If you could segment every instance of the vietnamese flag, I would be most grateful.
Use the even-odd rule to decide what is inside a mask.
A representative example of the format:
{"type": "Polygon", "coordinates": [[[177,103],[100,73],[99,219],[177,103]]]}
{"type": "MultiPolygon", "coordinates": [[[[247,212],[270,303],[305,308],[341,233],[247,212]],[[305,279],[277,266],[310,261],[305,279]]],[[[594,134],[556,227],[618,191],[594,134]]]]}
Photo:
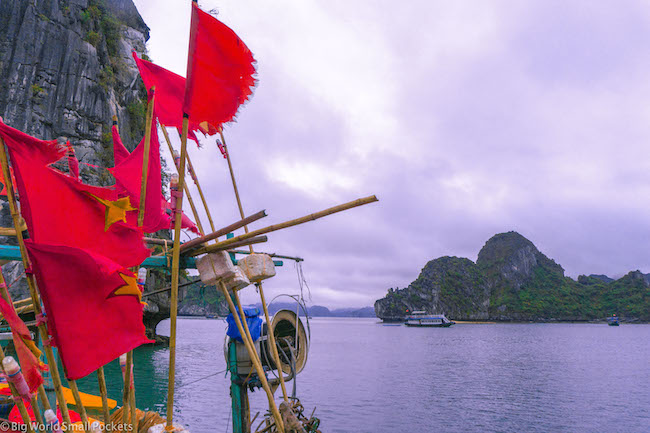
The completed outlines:
{"type": "Polygon", "coordinates": [[[17,181],[16,183],[20,196],[21,212],[27,224],[31,239],[40,243],[55,244],[88,249],[111,259],[127,267],[140,265],[150,254],[143,242],[143,235],[141,230],[126,223],[126,212],[132,209],[127,198],[119,199],[113,189],[86,185],[75,179],[59,171],[41,164],[23,156],[23,152],[16,152],[10,148],[17,181]]]}
{"type": "Polygon", "coordinates": [[[56,162],[65,156],[67,151],[67,147],[57,142],[57,140],[41,140],[28,135],[16,129],[10,127],[0,120],[0,134],[4,140],[8,148],[15,154],[20,154],[40,163],[46,165],[56,162]]]}
{"type": "Polygon", "coordinates": [[[115,123],[112,127],[113,150],[114,158],[114,165],[116,166],[119,164],[130,155],[130,153],[123,144],[116,124],[115,123]]]}
{"type": "MultiPolygon", "coordinates": [[[[154,116],[152,120],[146,190],[143,227],[144,232],[150,233],[169,228],[160,201],[162,184],[161,177],[160,146],[158,136],[154,109],[154,116]]],[[[139,211],[142,179],[142,170],[145,142],[144,137],[136,148],[113,168],[108,169],[115,177],[117,190],[121,195],[124,191],[128,196],[133,210],[139,211]]],[[[116,143],[114,134],[114,152],[122,142],[116,143]]]]}
{"type": "Polygon", "coordinates": [[[66,367],[68,379],[80,379],[123,354],[149,341],[146,337],[142,314],[141,294],[135,274],[114,261],[88,250],[59,245],[39,244],[27,239],[25,243],[30,256],[48,319],[48,328],[60,353],[63,363],[66,367]]]}
{"type": "MultiPolygon", "coordinates": [[[[156,96],[155,100],[156,114],[161,124],[170,127],[175,127],[181,135],[183,115],[183,100],[186,84],[185,78],[153,63],[138,57],[134,50],[132,54],[138,68],[146,89],[150,89],[155,86],[155,92],[156,96]]],[[[199,131],[208,135],[212,135],[218,132],[214,129],[203,129],[200,125],[191,122],[188,131],[188,138],[194,140],[198,145],[199,141],[194,132],[199,131]]]]}
{"type": "Polygon", "coordinates": [[[26,325],[19,317],[14,309],[10,298],[9,301],[0,296],[0,310],[4,319],[9,325],[11,329],[15,350],[19,358],[21,369],[31,392],[36,392],[37,388],[44,382],[40,372],[49,370],[39,359],[41,352],[36,346],[26,325]]]}
{"type": "MultiPolygon", "coordinates": [[[[117,126],[113,125],[113,138],[114,158],[116,162],[116,166],[126,159],[131,155],[122,143],[117,126]]],[[[171,228],[171,205],[164,197],[159,189],[158,195],[160,196],[161,203],[160,207],[162,212],[160,225],[162,230],[171,228]]],[[[123,182],[137,182],[134,178],[127,179],[122,175],[127,175],[130,173],[126,170],[120,173],[120,177],[116,185],[118,195],[123,196],[129,196],[129,191],[123,186],[123,182]]],[[[199,235],[200,233],[196,225],[183,212],[182,219],[182,228],[186,228],[199,235]]],[[[137,212],[129,212],[127,215],[127,221],[133,225],[137,225],[137,212]]],[[[139,204],[139,189],[138,190],[138,202],[139,204]]],[[[140,157],[140,164],[142,164],[142,160],[140,157]]],[[[138,185],[133,185],[139,187],[139,179],[138,185]]],[[[130,189],[135,191],[135,188],[130,189]]],[[[156,96],[157,99],[157,91],[156,96]]]]}
{"type": "Polygon", "coordinates": [[[202,124],[205,122],[213,127],[218,127],[234,118],[241,104],[248,100],[256,83],[255,76],[255,61],[251,52],[232,30],[209,14],[203,11],[193,1],[192,10],[188,63],[183,112],[188,115],[191,122],[202,124]]]}

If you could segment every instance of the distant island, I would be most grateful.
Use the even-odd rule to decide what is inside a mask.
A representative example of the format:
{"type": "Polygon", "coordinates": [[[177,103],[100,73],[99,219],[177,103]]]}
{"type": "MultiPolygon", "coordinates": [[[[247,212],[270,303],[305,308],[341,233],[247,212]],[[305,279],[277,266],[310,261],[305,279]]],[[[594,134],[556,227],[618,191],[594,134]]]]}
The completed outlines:
{"type": "Polygon", "coordinates": [[[616,281],[604,275],[580,275],[577,280],[564,276],[564,268],[540,252],[533,243],[518,233],[513,231],[496,235],[489,239],[479,253],[476,263],[464,258],[445,256],[428,262],[415,280],[406,288],[390,288],[386,296],[374,304],[376,316],[386,321],[402,321],[411,311],[418,310],[441,314],[456,320],[531,321],[582,321],[601,320],[615,313],[627,321],[650,321],[650,275],[634,270],[616,281]]]}

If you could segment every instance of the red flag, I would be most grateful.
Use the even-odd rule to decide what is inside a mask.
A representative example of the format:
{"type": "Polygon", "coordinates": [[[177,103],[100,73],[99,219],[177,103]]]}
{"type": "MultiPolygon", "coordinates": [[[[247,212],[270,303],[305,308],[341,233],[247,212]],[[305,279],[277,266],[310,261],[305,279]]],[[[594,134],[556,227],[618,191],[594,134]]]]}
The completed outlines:
{"type": "MultiPolygon", "coordinates": [[[[123,145],[116,127],[114,125],[113,130],[114,156],[117,162],[118,158],[118,151],[121,156],[126,152],[126,157],[120,161],[128,160],[130,165],[124,166],[118,170],[116,175],[117,163],[115,168],[110,170],[116,178],[117,182],[116,186],[119,194],[130,196],[132,205],[136,207],[135,201],[139,206],[140,188],[140,183],[141,177],[134,176],[129,167],[135,169],[134,165],[138,163],[138,158],[134,158],[134,162],[127,158],[132,155],[128,151],[123,145]],[[132,187],[128,189],[123,185],[131,183],[132,187]],[[131,195],[130,191],[137,192],[137,195],[131,195]],[[119,151],[114,150],[119,148],[119,151]]],[[[160,198],[160,210],[161,214],[159,224],[155,230],[151,230],[151,232],[163,229],[167,229],[171,228],[171,217],[170,204],[163,196],[160,187],[157,194],[160,198]]],[[[187,228],[195,233],[200,234],[199,230],[193,222],[184,214],[182,216],[182,228],[187,228]]],[[[133,225],[137,225],[137,212],[130,212],[127,221],[133,225]]],[[[145,216],[145,224],[144,231],[149,231],[146,226],[147,220],[145,216]]],[[[138,167],[142,166],[142,157],[140,157],[138,167]]],[[[160,163],[158,163],[157,173],[160,173],[160,163]]],[[[150,158],[150,170],[152,170],[151,165],[151,160],[153,154],[150,158]]],[[[148,188],[147,193],[147,200],[150,193],[148,188]]],[[[153,128],[152,126],[152,144],[153,142],[153,128]]],[[[156,90],[156,99],[159,93],[156,90]]],[[[158,157],[157,161],[159,161],[159,149],[158,152],[158,157]]],[[[141,169],[136,173],[141,173],[141,169]]]]}
{"type": "Polygon", "coordinates": [[[31,240],[25,240],[31,258],[48,319],[48,327],[57,346],[63,362],[66,367],[68,379],[79,379],[116,358],[121,354],[150,341],[146,339],[142,316],[141,293],[134,274],[116,262],[87,250],[65,246],[37,244],[31,240]]]}
{"type": "MultiPolygon", "coordinates": [[[[185,92],[186,80],[181,76],[146,60],[138,58],[137,54],[134,50],[132,54],[146,88],[150,89],[154,86],[156,87],[155,92],[156,96],[155,100],[156,114],[161,124],[171,127],[176,127],[180,134],[182,133],[183,107],[183,97],[185,92]]],[[[188,138],[194,140],[198,146],[199,142],[194,131],[199,131],[207,135],[212,135],[216,133],[216,130],[206,130],[196,123],[190,122],[188,133],[188,138]]]]}
{"type": "Polygon", "coordinates": [[[55,140],[39,140],[24,133],[8,126],[0,120],[0,134],[8,147],[13,153],[25,155],[34,160],[46,165],[53,163],[64,157],[67,151],[66,146],[62,145],[55,140]]]}
{"type": "MultiPolygon", "coordinates": [[[[169,224],[164,215],[160,200],[161,194],[161,173],[160,148],[156,124],[154,115],[152,122],[149,155],[145,204],[145,214],[142,228],[144,232],[150,233],[169,228],[169,224]]],[[[132,208],[139,209],[141,192],[143,158],[144,154],[145,139],[143,138],[135,150],[113,168],[108,170],[115,176],[118,191],[124,190],[130,199],[132,208]]]]}
{"type": "Polygon", "coordinates": [[[187,77],[183,110],[189,117],[190,121],[200,124],[204,122],[216,127],[233,119],[240,105],[248,100],[256,83],[254,59],[252,53],[233,31],[215,18],[200,9],[197,4],[193,2],[192,9],[187,77]]]}
{"type": "Polygon", "coordinates": [[[4,298],[0,297],[0,310],[5,320],[10,326],[13,338],[15,350],[19,358],[21,369],[31,392],[35,392],[39,386],[44,382],[40,372],[49,370],[39,359],[41,353],[32,340],[31,334],[24,322],[19,318],[14,309],[10,299],[8,303],[4,298]]]}
{"type": "Polygon", "coordinates": [[[79,179],[79,163],[76,157],[74,149],[68,140],[66,144],[67,148],[68,167],[70,175],[76,179],[79,179]]]}
{"type": "Polygon", "coordinates": [[[119,164],[130,155],[130,153],[123,144],[116,124],[112,125],[113,150],[114,158],[114,165],[116,166],[119,164]]]}
{"type": "Polygon", "coordinates": [[[126,224],[126,212],[132,209],[128,204],[128,198],[118,199],[115,191],[111,189],[86,185],[58,171],[40,164],[23,156],[21,152],[15,152],[11,148],[12,160],[16,173],[17,186],[20,194],[21,212],[27,224],[31,238],[36,242],[86,248],[103,255],[127,267],[140,265],[150,254],[143,242],[141,229],[126,224]]]}
{"type": "MultiPolygon", "coordinates": [[[[188,229],[194,233],[199,235],[201,234],[198,228],[194,222],[182,211],[181,220],[181,228],[188,229]]],[[[163,206],[165,206],[166,213],[168,216],[170,223],[170,228],[171,228],[173,221],[174,216],[172,214],[171,205],[163,196],[163,206]]]]}

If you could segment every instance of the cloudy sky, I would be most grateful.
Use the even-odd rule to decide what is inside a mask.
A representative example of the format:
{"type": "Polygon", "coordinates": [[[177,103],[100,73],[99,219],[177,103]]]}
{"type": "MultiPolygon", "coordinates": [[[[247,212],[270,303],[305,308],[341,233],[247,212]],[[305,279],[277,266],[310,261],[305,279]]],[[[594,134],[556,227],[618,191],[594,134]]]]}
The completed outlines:
{"type": "MultiPolygon", "coordinates": [[[[537,1],[364,1],[201,1],[202,9],[218,11],[218,17],[242,38],[257,58],[259,83],[251,102],[241,110],[238,121],[227,127],[226,134],[247,215],[263,208],[270,215],[253,226],[258,228],[375,193],[380,202],[270,235],[262,250],[305,257],[304,271],[312,291],[312,303],[334,307],[371,305],[391,287],[404,287],[414,279],[428,260],[444,255],[463,256],[475,260],[481,247],[493,234],[516,229],[564,267],[568,276],[601,272],[617,278],[635,268],[650,273],[650,54],[650,6],[647,2],[537,1]]],[[[151,31],[148,52],[156,63],[185,76],[189,26],[190,0],[134,0],[151,31]]],[[[205,140],[203,149],[190,151],[219,227],[239,219],[226,164],[212,140],[205,140]]],[[[293,264],[288,262],[265,286],[268,298],[280,293],[297,293],[298,284],[293,264]]],[[[247,293],[244,301],[254,301],[253,293],[247,293]]]]}

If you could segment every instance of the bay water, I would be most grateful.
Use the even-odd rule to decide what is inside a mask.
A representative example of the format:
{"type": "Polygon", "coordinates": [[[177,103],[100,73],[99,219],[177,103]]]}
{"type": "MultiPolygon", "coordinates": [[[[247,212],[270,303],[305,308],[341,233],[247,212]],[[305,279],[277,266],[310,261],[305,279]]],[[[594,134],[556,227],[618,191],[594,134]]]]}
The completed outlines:
{"type": "MultiPolygon", "coordinates": [[[[650,432],[650,325],[560,324],[458,324],[448,328],[413,328],[383,325],[376,319],[310,318],[311,344],[306,367],[296,380],[297,393],[308,416],[315,406],[323,433],[474,432],[650,432]]],[[[176,392],[174,418],[195,433],[232,431],[229,383],[223,351],[226,323],[222,320],[179,318],[178,325],[176,392]]],[[[139,408],[166,412],[168,348],[142,347],[135,351],[136,400],[139,408]]],[[[106,367],[109,395],[121,405],[121,374],[116,360],[106,367]]],[[[262,389],[250,394],[251,416],[260,411],[256,427],[268,404],[262,389]]],[[[82,391],[98,394],[96,376],[92,375],[78,382],[82,391]]],[[[159,334],[169,335],[169,320],[159,324],[159,334]]]]}

